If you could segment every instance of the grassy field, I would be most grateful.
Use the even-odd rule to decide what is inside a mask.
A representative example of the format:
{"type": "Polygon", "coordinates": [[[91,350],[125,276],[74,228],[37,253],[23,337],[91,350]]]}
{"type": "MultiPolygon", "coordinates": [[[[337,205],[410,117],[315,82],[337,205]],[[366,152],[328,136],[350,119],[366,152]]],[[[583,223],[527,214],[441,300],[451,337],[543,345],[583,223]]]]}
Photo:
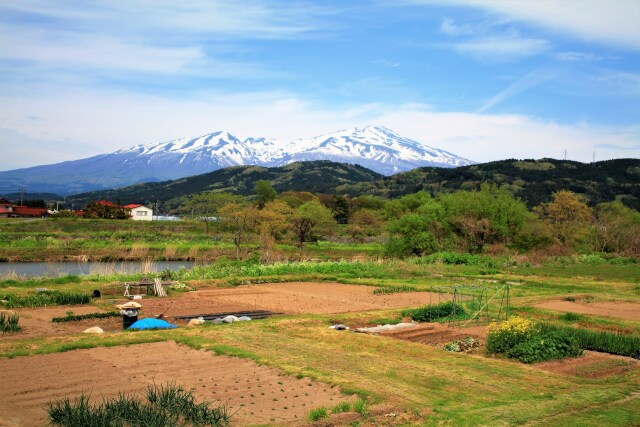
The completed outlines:
{"type": "MultiPolygon", "coordinates": [[[[288,316],[228,325],[205,325],[196,329],[109,334],[103,336],[61,335],[27,339],[5,335],[0,342],[0,357],[19,357],[101,346],[116,346],[171,340],[198,349],[249,359],[301,376],[338,386],[345,392],[358,394],[372,405],[387,405],[416,415],[409,425],[543,425],[566,426],[640,425],[640,368],[601,378],[557,374],[501,357],[490,357],[483,354],[454,354],[429,345],[369,335],[336,332],[327,327],[335,322],[375,324],[381,319],[400,319],[401,308],[357,313],[288,316]]],[[[553,299],[640,303],[640,264],[632,260],[584,256],[552,258],[536,264],[520,258],[447,254],[404,261],[367,258],[363,260],[331,261],[355,254],[377,254],[378,245],[345,245],[326,243],[312,249],[326,255],[324,261],[302,261],[265,264],[254,261],[225,260],[174,273],[170,279],[196,288],[282,281],[329,281],[386,288],[392,293],[447,289],[454,285],[485,285],[493,290],[509,284],[513,314],[554,324],[634,335],[640,334],[640,321],[605,316],[581,315],[567,318],[557,311],[533,307],[536,303],[553,299]]],[[[185,254],[196,246],[199,252],[232,249],[204,234],[202,224],[138,224],[111,234],[108,222],[98,222],[90,237],[72,221],[43,221],[49,229],[31,233],[28,225],[0,222],[0,257],[39,257],[45,254],[88,252],[111,257],[143,244],[152,253],[166,252],[169,244],[176,248],[176,254],[185,254]]],[[[96,275],[0,281],[0,298],[34,296],[37,286],[65,292],[88,292],[139,277],[135,275],[96,275]]],[[[366,416],[358,422],[366,424],[366,416]]]]}

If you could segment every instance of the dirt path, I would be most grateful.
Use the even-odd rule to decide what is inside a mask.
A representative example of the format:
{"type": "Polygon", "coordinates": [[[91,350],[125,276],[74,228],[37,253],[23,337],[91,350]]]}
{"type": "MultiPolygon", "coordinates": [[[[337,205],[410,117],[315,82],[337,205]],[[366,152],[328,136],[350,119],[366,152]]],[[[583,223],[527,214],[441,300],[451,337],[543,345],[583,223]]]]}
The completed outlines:
{"type": "Polygon", "coordinates": [[[275,424],[290,423],[305,418],[310,410],[319,406],[334,407],[338,402],[356,399],[341,394],[338,389],[319,383],[284,375],[277,369],[257,365],[252,361],[216,355],[210,352],[200,351],[169,342],[107,348],[98,348],[61,353],[0,360],[0,426],[44,426],[47,422],[46,403],[67,396],[73,399],[83,393],[91,393],[93,401],[100,401],[102,396],[111,397],[120,392],[143,392],[149,384],[174,383],[193,390],[198,401],[219,401],[227,404],[233,416],[232,425],[271,423],[275,424]]]}
{"type": "Polygon", "coordinates": [[[562,300],[553,300],[533,305],[534,307],[563,312],[568,312],[618,318],[632,320],[640,320],[640,304],[627,302],[601,302],[585,303],[562,300]]]}

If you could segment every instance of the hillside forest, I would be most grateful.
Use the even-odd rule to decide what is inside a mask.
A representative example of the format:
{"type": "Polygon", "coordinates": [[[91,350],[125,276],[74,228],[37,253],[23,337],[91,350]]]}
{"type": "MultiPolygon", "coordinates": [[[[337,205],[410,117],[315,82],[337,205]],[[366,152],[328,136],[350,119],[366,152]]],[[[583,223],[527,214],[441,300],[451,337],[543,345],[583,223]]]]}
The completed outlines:
{"type": "MultiPolygon", "coordinates": [[[[236,258],[244,258],[255,252],[265,261],[278,256],[278,245],[289,244],[299,248],[322,240],[356,244],[370,243],[378,246],[384,255],[403,258],[449,251],[496,254],[534,252],[556,255],[594,252],[636,257],[640,254],[640,213],[617,201],[599,203],[591,208],[579,194],[564,190],[553,193],[551,200],[530,208],[505,187],[484,183],[476,190],[462,190],[434,195],[424,190],[391,199],[369,195],[357,196],[316,194],[300,191],[286,191],[278,193],[268,181],[260,180],[255,183],[253,195],[246,196],[224,192],[204,192],[186,197],[179,211],[182,218],[201,224],[203,234],[226,238],[234,246],[236,258]]],[[[87,217],[122,218],[127,217],[102,210],[93,211],[90,204],[86,213],[87,217]]],[[[63,212],[58,216],[69,216],[63,212]]]]}

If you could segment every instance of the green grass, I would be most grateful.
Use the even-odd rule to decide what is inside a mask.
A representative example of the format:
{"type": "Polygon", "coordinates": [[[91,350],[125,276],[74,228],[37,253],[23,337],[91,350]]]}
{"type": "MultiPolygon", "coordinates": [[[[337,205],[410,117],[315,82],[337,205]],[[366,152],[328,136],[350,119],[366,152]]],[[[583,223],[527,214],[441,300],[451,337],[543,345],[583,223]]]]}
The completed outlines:
{"type": "Polygon", "coordinates": [[[93,405],[89,402],[89,396],[82,394],[72,401],[68,397],[49,403],[46,408],[50,423],[54,425],[73,427],[80,426],[86,427],[99,426],[137,425],[141,426],[170,427],[181,425],[188,426],[227,426],[231,418],[225,405],[213,406],[209,402],[197,403],[191,391],[187,391],[181,387],[173,384],[166,385],[152,385],[148,387],[145,397],[147,401],[142,401],[136,397],[120,393],[117,397],[109,399],[103,398],[101,403],[93,405]]]}
{"type": "Polygon", "coordinates": [[[64,322],[68,322],[79,321],[87,319],[98,319],[115,317],[119,317],[121,316],[119,312],[99,312],[97,313],[92,313],[81,315],[66,314],[68,316],[60,317],[56,317],[52,319],[52,322],[59,323],[64,322]]]}
{"type": "Polygon", "coordinates": [[[19,316],[14,313],[10,313],[2,311],[0,314],[0,331],[3,333],[12,333],[21,331],[22,328],[19,325],[19,316]]]}
{"type": "Polygon", "coordinates": [[[88,294],[73,292],[49,291],[43,291],[30,295],[19,296],[17,295],[5,295],[1,298],[5,301],[5,306],[9,308],[37,307],[61,305],[69,305],[88,304],[91,299],[90,295],[88,294]]]}
{"type": "Polygon", "coordinates": [[[327,409],[324,407],[321,407],[310,410],[307,419],[312,422],[328,417],[327,409]]]}
{"type": "Polygon", "coordinates": [[[542,327],[543,332],[550,331],[575,339],[583,349],[604,352],[612,354],[626,356],[640,359],[640,335],[634,335],[618,334],[605,331],[594,331],[581,328],[575,328],[567,326],[545,323],[542,327]]]}
{"type": "Polygon", "coordinates": [[[337,404],[332,408],[331,412],[335,414],[336,413],[349,412],[351,409],[351,403],[347,402],[341,402],[337,404]]]}

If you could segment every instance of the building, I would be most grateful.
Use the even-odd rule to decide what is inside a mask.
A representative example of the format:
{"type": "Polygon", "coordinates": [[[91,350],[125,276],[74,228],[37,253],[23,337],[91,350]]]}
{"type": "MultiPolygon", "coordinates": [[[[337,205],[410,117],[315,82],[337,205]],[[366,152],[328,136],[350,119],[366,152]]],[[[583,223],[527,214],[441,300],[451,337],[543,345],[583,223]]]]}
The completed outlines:
{"type": "Polygon", "coordinates": [[[47,208],[36,208],[32,207],[20,206],[14,204],[5,199],[0,199],[0,218],[16,218],[20,217],[29,218],[45,217],[49,215],[47,208]]]}
{"type": "Polygon", "coordinates": [[[142,205],[138,204],[130,204],[122,207],[129,215],[133,220],[140,220],[151,221],[153,218],[153,210],[142,205]]]}

